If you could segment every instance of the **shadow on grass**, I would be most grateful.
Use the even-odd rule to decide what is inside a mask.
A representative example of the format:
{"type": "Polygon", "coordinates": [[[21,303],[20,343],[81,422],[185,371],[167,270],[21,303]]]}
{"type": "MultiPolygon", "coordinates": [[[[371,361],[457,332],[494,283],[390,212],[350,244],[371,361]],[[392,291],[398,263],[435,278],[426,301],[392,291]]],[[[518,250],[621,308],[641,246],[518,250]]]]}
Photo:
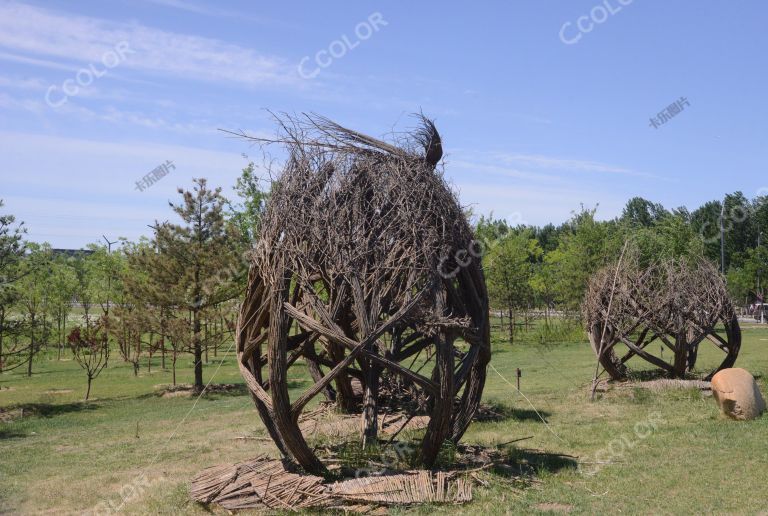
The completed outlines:
{"type": "Polygon", "coordinates": [[[545,422],[552,413],[539,410],[538,413],[532,409],[520,409],[507,406],[498,402],[482,403],[475,416],[474,420],[480,422],[498,422],[507,420],[511,420],[520,422],[527,421],[534,421],[543,422],[542,417],[545,422]]]}
{"type": "Polygon", "coordinates": [[[543,472],[555,473],[562,470],[569,469],[576,469],[578,465],[577,458],[567,455],[544,452],[540,450],[518,449],[513,449],[510,454],[509,460],[501,467],[497,466],[494,470],[494,473],[506,476],[539,474],[543,472]]]}
{"type": "Polygon", "coordinates": [[[0,440],[10,439],[17,438],[23,438],[27,437],[27,434],[14,430],[7,429],[0,429],[0,440]]]}
{"type": "Polygon", "coordinates": [[[664,379],[671,379],[670,375],[665,371],[661,369],[641,370],[633,370],[629,369],[627,376],[627,379],[632,382],[643,382],[664,379]]]}
{"type": "Polygon", "coordinates": [[[544,423],[550,415],[552,414],[546,411],[537,411],[530,409],[510,409],[510,419],[517,421],[531,421],[540,422],[544,423]]]}
{"type": "Polygon", "coordinates": [[[692,371],[686,372],[683,378],[679,378],[672,375],[666,371],[661,369],[639,370],[629,369],[627,376],[627,380],[631,382],[644,382],[667,379],[694,380],[703,380],[712,371],[695,369],[692,371]]]}
{"type": "MultiPolygon", "coordinates": [[[[211,384],[206,389],[202,398],[213,401],[225,397],[236,397],[249,395],[249,391],[245,383],[235,383],[231,384],[211,384]]],[[[169,385],[158,388],[151,392],[135,396],[135,399],[164,398],[196,398],[192,384],[178,384],[175,386],[169,385]]],[[[295,389],[309,386],[311,382],[304,380],[289,380],[286,386],[290,389],[295,389]]]]}
{"type": "Polygon", "coordinates": [[[222,397],[227,397],[244,396],[249,394],[249,391],[247,387],[244,383],[238,383],[236,384],[228,384],[221,386],[215,384],[208,387],[204,396],[206,398],[214,399],[222,397]]]}
{"type": "Polygon", "coordinates": [[[30,417],[39,417],[50,418],[69,413],[90,410],[94,410],[98,408],[97,404],[82,402],[66,403],[57,404],[47,403],[31,403],[17,404],[0,408],[0,421],[8,422],[22,419],[30,417]]]}

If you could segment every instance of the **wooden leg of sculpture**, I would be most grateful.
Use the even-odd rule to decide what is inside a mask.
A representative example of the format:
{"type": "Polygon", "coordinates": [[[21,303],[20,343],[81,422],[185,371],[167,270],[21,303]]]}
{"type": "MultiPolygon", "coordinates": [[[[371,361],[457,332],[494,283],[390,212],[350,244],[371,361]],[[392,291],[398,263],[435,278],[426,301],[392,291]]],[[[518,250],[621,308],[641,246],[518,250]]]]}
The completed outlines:
{"type": "Polygon", "coordinates": [[[296,462],[312,474],[322,474],[326,472],[326,468],[308,446],[298,426],[298,414],[293,415],[288,390],[288,374],[286,345],[287,339],[287,331],[290,326],[290,320],[282,309],[290,285],[289,280],[284,280],[282,284],[271,293],[270,310],[272,317],[269,328],[270,336],[268,349],[269,381],[273,407],[272,413],[277,431],[296,462]],[[282,314],[276,318],[274,314],[282,314]]]}
{"type": "Polygon", "coordinates": [[[722,320],[726,334],[726,340],[722,339],[719,335],[715,334],[708,335],[707,338],[713,342],[718,347],[726,353],[726,356],[720,365],[704,379],[709,380],[720,370],[733,367],[738,356],[741,344],[741,332],[737,316],[734,314],[730,320],[722,320]]]}
{"type": "Polygon", "coordinates": [[[420,462],[430,468],[434,463],[444,442],[448,436],[452,414],[454,394],[453,389],[453,375],[454,367],[452,343],[445,340],[443,335],[435,337],[436,375],[439,381],[439,391],[435,396],[430,419],[422,444],[420,455],[420,462]]]}

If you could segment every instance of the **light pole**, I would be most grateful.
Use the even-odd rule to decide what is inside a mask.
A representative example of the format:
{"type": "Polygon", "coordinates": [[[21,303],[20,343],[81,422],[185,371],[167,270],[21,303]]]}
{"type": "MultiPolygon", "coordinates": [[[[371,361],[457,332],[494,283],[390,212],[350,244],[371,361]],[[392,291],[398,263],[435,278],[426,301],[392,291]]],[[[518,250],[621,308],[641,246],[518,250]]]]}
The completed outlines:
{"type": "MultiPolygon", "coordinates": [[[[759,261],[759,250],[760,252],[761,241],[762,231],[759,231],[758,234],[757,247],[758,259],[759,261]]],[[[760,292],[761,274],[761,267],[758,267],[757,288],[758,292],[760,292]]]]}
{"type": "MultiPolygon", "coordinates": [[[[107,278],[107,290],[106,311],[106,315],[109,316],[110,301],[111,289],[111,285],[112,275],[109,269],[109,265],[108,263],[107,278]]],[[[111,254],[111,248],[112,244],[119,242],[117,241],[109,241],[105,235],[102,235],[104,239],[107,244],[108,250],[108,254],[111,254]]]]}
{"type": "MultiPolygon", "coordinates": [[[[757,292],[761,299],[760,312],[760,320],[761,324],[765,322],[765,318],[764,301],[762,294],[761,287],[761,281],[762,263],[759,263],[758,267],[757,276],[757,292]]],[[[761,232],[758,227],[758,234],[757,247],[756,251],[758,260],[760,261],[760,253],[762,230],[761,232]]]]}
{"type": "Polygon", "coordinates": [[[721,271],[724,276],[725,274],[725,260],[724,237],[724,226],[725,204],[724,200],[721,209],[720,217],[720,221],[721,259],[721,271]]]}

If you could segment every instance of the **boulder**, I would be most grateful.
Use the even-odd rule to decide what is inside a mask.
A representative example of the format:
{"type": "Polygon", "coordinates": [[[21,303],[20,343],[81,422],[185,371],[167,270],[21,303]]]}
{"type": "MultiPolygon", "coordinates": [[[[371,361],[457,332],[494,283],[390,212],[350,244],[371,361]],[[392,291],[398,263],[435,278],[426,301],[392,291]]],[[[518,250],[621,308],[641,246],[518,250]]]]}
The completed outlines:
{"type": "Polygon", "coordinates": [[[733,419],[740,420],[750,420],[758,417],[766,410],[766,405],[755,380],[749,372],[741,368],[728,368],[720,371],[713,376],[711,383],[712,392],[723,414],[733,419]]]}

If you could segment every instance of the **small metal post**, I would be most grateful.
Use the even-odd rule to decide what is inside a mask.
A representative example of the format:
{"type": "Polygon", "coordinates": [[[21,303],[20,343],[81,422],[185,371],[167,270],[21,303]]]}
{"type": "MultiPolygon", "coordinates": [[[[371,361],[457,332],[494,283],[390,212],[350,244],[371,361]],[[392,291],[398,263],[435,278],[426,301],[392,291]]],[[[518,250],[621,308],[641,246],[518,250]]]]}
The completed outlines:
{"type": "Polygon", "coordinates": [[[517,386],[517,390],[520,391],[520,387],[521,369],[517,367],[516,372],[517,386]]]}
{"type": "Polygon", "coordinates": [[[725,274],[725,251],[724,244],[725,232],[724,228],[725,208],[725,199],[722,205],[720,217],[720,233],[721,255],[721,270],[722,274],[725,274]]]}

